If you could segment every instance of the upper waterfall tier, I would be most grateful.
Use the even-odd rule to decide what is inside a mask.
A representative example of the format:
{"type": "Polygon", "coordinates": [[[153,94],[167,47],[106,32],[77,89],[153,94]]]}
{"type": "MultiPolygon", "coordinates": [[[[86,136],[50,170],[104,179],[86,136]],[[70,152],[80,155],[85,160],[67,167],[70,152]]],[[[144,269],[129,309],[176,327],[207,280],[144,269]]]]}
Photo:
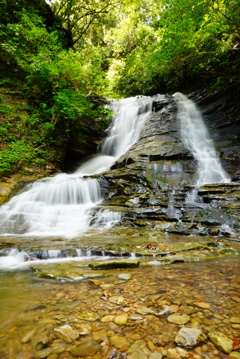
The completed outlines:
{"type": "MultiPolygon", "coordinates": [[[[119,102],[113,102],[110,107],[116,114],[110,130],[109,136],[107,138],[102,148],[102,154],[109,155],[118,158],[130,149],[130,148],[138,139],[142,128],[149,114],[152,110],[152,103],[154,98],[147,97],[141,96],[123,99],[119,102]]],[[[160,98],[164,97],[159,95],[159,99],[160,98]]]]}

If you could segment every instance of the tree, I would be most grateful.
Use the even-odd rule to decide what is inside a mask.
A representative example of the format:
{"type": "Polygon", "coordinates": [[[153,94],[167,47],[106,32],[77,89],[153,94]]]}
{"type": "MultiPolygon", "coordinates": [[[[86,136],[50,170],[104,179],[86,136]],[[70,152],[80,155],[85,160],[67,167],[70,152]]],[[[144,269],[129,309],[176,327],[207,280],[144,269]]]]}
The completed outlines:
{"type": "MultiPolygon", "coordinates": [[[[86,41],[87,43],[91,37],[91,29],[95,28],[95,33],[106,26],[107,22],[106,16],[111,13],[111,11],[119,7],[122,1],[116,0],[64,0],[56,1],[50,0],[51,5],[55,15],[60,17],[62,21],[62,25],[65,29],[67,33],[71,43],[72,47],[80,46],[84,46],[86,41]]],[[[100,38],[102,39],[104,35],[102,31],[100,38]]]]}

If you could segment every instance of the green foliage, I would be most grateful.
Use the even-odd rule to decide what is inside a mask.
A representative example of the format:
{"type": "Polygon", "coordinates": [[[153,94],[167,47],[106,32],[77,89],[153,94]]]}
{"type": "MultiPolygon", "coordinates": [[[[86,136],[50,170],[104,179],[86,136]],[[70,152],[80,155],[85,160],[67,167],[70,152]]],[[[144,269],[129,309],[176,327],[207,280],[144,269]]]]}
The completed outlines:
{"type": "Polygon", "coordinates": [[[61,119],[72,122],[73,121],[82,118],[86,110],[90,110],[92,106],[87,100],[85,96],[83,96],[76,91],[74,91],[71,89],[64,89],[57,92],[55,96],[53,96],[54,104],[52,109],[53,117],[56,118],[56,122],[61,119]]]}
{"type": "Polygon", "coordinates": [[[20,141],[16,142],[13,142],[9,144],[8,148],[7,148],[0,153],[0,175],[5,174],[8,172],[13,172],[19,167],[21,163],[25,158],[25,157],[28,152],[28,150],[24,143],[20,141]]]}
{"type": "Polygon", "coordinates": [[[222,0],[211,1],[207,0],[172,0],[163,4],[158,16],[149,17],[150,23],[137,22],[138,29],[135,33],[134,43],[138,43],[137,47],[127,53],[121,69],[121,75],[116,78],[115,87],[124,94],[133,94],[137,91],[144,93],[155,93],[159,91],[176,90],[192,82],[193,77],[209,83],[209,79],[215,83],[220,77],[226,84],[240,81],[237,70],[240,64],[239,51],[240,28],[239,23],[240,13],[238,1],[222,0]],[[139,29],[150,27],[152,31],[145,31],[145,40],[141,41],[139,29]]]}
{"type": "Polygon", "coordinates": [[[78,136],[82,141],[91,137],[91,130],[102,130],[107,124],[102,109],[92,104],[87,95],[91,93],[103,95],[103,90],[107,85],[102,67],[105,60],[102,50],[98,47],[86,46],[80,51],[66,50],[63,39],[64,30],[59,27],[59,17],[54,19],[54,15],[42,0],[29,3],[25,0],[20,0],[16,3],[6,0],[1,0],[5,10],[5,16],[0,12],[1,19],[0,50],[1,62],[0,66],[5,72],[0,84],[7,93],[0,104],[0,113],[1,121],[0,132],[2,143],[0,148],[1,162],[1,173],[9,173],[27,164],[42,166],[49,162],[63,161],[65,147],[72,136],[78,136]],[[22,156],[20,143],[24,147],[26,155],[22,156]],[[19,107],[17,97],[20,103],[23,101],[23,105],[19,107]],[[104,119],[99,121],[99,117],[104,119]]]}
{"type": "Polygon", "coordinates": [[[90,136],[90,131],[85,130],[89,127],[90,129],[94,127],[95,119],[102,117],[102,112],[101,108],[95,108],[88,98],[89,93],[96,93],[100,91],[103,93],[103,89],[107,87],[102,70],[102,58],[101,51],[97,48],[91,51],[87,48],[78,53],[71,50],[59,52],[54,61],[43,62],[37,69],[33,68],[27,76],[27,83],[26,90],[34,105],[35,110],[43,123],[42,128],[47,132],[50,143],[58,143],[59,146],[66,145],[69,139],[74,133],[78,134],[80,138],[86,138],[86,132],[90,136]]]}

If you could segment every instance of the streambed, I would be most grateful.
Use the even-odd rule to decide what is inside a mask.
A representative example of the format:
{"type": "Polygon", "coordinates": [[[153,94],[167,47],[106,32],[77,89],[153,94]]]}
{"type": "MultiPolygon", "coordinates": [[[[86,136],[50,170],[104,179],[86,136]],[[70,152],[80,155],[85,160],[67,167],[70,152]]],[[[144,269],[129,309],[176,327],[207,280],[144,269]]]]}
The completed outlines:
{"type": "Polygon", "coordinates": [[[240,307],[240,280],[239,273],[240,265],[238,256],[234,256],[195,263],[177,263],[173,265],[153,266],[92,272],[92,276],[80,281],[66,282],[40,279],[28,271],[2,272],[0,279],[0,300],[1,314],[0,337],[0,358],[47,358],[51,359],[84,358],[161,358],[161,355],[171,358],[227,358],[222,349],[217,348],[209,338],[209,333],[219,331],[228,337],[233,343],[232,350],[239,353],[240,307]],[[181,348],[175,342],[175,338],[181,327],[198,328],[207,336],[195,348],[181,348]],[[67,334],[60,333],[62,327],[69,325],[67,334]],[[157,314],[167,308],[166,314],[161,315],[157,314]],[[178,314],[174,320],[173,314],[178,314]]]}

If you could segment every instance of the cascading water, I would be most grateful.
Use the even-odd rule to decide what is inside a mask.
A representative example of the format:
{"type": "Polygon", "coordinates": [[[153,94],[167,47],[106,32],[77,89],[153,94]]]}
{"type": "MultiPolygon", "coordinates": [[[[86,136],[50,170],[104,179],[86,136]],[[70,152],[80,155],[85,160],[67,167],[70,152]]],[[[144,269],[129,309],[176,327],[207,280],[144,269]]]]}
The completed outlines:
{"type": "MultiPolygon", "coordinates": [[[[0,215],[0,233],[5,234],[25,234],[33,236],[58,236],[70,238],[75,237],[88,229],[92,220],[93,216],[91,211],[103,201],[99,183],[97,179],[84,177],[101,173],[109,169],[113,163],[131,147],[138,139],[141,130],[149,114],[152,110],[152,102],[165,98],[161,95],[152,98],[142,96],[129,98],[113,102],[109,106],[115,114],[110,132],[104,144],[100,153],[90,160],[86,161],[74,174],[59,174],[52,178],[48,178],[36,182],[28,187],[25,191],[14,197],[6,204],[1,206],[0,215]]],[[[120,215],[113,214],[108,211],[104,212],[100,211],[96,221],[102,227],[108,227],[119,221],[120,215]]]]}
{"type": "Polygon", "coordinates": [[[194,103],[186,96],[178,92],[173,95],[177,103],[178,112],[177,115],[180,125],[181,140],[186,147],[193,155],[197,163],[197,168],[195,188],[189,195],[187,199],[188,202],[195,202],[197,199],[197,189],[205,184],[220,183],[227,183],[231,182],[230,178],[222,167],[218,156],[215,150],[214,145],[210,137],[200,112],[194,103]]]}

